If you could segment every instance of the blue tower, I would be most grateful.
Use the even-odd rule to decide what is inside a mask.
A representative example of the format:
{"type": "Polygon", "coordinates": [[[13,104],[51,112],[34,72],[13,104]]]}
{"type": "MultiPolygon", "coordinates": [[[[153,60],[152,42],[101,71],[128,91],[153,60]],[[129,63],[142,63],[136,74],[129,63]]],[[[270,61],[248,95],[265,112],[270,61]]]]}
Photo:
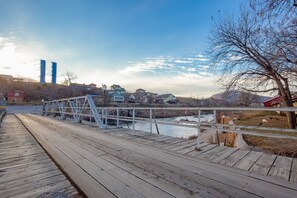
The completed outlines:
{"type": "Polygon", "coordinates": [[[40,84],[45,84],[45,78],[46,68],[46,64],[45,60],[40,60],[40,84]]]}
{"type": "Polygon", "coordinates": [[[57,72],[57,63],[56,62],[52,62],[52,84],[56,84],[57,72]]]}

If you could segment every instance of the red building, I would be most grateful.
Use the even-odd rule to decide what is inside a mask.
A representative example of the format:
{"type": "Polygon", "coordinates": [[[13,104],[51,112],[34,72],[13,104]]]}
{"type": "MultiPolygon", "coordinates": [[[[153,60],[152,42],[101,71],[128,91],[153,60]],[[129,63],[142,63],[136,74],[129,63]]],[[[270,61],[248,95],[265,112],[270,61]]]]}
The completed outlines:
{"type": "Polygon", "coordinates": [[[12,91],[8,91],[7,94],[7,99],[8,103],[22,103],[25,96],[24,91],[18,90],[10,90],[12,91]]]}
{"type": "MultiPolygon", "coordinates": [[[[265,108],[266,107],[281,107],[282,105],[283,100],[282,100],[281,96],[278,95],[263,102],[265,108]]],[[[297,94],[293,94],[292,97],[293,103],[295,108],[297,105],[297,94]]]]}

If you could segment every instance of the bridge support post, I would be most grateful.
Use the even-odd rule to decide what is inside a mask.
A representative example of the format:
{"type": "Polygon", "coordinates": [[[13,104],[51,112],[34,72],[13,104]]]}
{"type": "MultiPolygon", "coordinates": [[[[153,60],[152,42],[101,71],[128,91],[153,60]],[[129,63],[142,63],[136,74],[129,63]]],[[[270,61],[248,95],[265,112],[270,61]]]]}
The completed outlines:
{"type": "Polygon", "coordinates": [[[135,108],[133,108],[133,115],[132,113],[133,119],[133,136],[135,133],[135,108]]]}
{"type": "Polygon", "coordinates": [[[152,121],[153,123],[152,118],[152,109],[150,109],[150,133],[152,133],[152,123],[153,125],[152,121]]]}
{"type": "Polygon", "coordinates": [[[198,110],[198,115],[197,119],[198,117],[197,130],[197,143],[196,150],[200,151],[198,150],[200,150],[200,138],[199,140],[200,133],[201,119],[200,121],[201,115],[201,110],[198,110]]]}
{"type": "Polygon", "coordinates": [[[108,122],[108,109],[105,109],[105,128],[107,128],[108,122]]]}
{"type": "Polygon", "coordinates": [[[119,127],[119,108],[117,108],[117,127],[119,127]]]}

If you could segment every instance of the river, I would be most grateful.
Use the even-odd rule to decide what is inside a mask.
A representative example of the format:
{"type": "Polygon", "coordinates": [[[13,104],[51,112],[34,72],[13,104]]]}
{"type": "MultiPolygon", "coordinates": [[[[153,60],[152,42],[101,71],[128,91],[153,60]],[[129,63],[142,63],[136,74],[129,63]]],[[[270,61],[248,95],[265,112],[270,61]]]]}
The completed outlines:
{"type": "MultiPolygon", "coordinates": [[[[160,134],[174,137],[178,137],[187,138],[194,135],[197,135],[197,129],[193,128],[190,128],[182,126],[174,126],[168,125],[158,124],[158,126],[160,134]]],[[[160,121],[173,123],[177,123],[181,121],[187,120],[188,121],[193,121],[197,122],[198,118],[194,116],[183,116],[179,117],[165,118],[155,120],[160,121]]],[[[141,131],[150,132],[150,123],[146,122],[136,122],[135,125],[135,129],[141,131]]],[[[200,117],[201,122],[209,122],[213,121],[213,114],[204,114],[200,117]]],[[[127,125],[122,127],[127,128],[129,127],[131,129],[133,128],[133,124],[131,123],[127,125]]],[[[157,133],[157,132],[156,128],[154,123],[152,129],[153,133],[157,133]]],[[[183,124],[185,123],[184,121],[183,124]]]]}

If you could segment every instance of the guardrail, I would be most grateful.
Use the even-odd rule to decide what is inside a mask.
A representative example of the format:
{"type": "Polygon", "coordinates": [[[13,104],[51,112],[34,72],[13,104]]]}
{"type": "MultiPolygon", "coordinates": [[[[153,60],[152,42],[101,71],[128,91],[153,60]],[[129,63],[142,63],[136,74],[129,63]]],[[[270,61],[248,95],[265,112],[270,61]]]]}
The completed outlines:
{"type": "MultiPolygon", "coordinates": [[[[199,136],[202,130],[210,130],[214,132],[228,132],[259,136],[267,137],[280,138],[297,139],[297,135],[295,136],[287,135],[291,133],[297,133],[297,129],[274,128],[268,127],[254,126],[227,124],[221,124],[217,122],[217,115],[223,112],[230,111],[234,112],[249,111],[260,111],[283,112],[297,112],[297,108],[241,108],[237,107],[233,108],[225,107],[96,107],[96,95],[88,95],[86,96],[49,101],[44,102],[42,115],[60,116],[63,120],[67,117],[72,117],[76,123],[80,123],[82,120],[95,121],[99,128],[105,129],[111,124],[117,127],[121,127],[122,124],[127,122],[131,124],[133,133],[135,132],[135,123],[149,123],[149,132],[153,132],[153,125],[165,125],[181,127],[193,128],[197,130],[197,146],[199,150],[199,136]],[[172,122],[156,119],[154,115],[156,111],[171,112],[177,112],[184,111],[191,112],[195,117],[195,121],[185,122],[172,122]],[[212,119],[207,121],[201,119],[205,112],[212,115],[212,119]]],[[[171,115],[175,115],[175,113],[171,113],[171,115]]]]}

